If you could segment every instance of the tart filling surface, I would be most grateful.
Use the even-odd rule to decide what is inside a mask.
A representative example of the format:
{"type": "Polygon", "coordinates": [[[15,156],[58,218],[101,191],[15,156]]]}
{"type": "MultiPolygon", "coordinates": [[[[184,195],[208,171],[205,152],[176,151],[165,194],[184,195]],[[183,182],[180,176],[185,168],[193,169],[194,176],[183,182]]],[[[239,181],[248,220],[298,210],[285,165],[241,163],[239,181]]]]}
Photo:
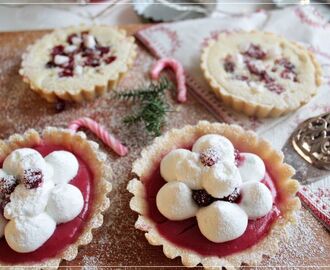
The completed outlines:
{"type": "Polygon", "coordinates": [[[281,163],[283,158],[264,141],[259,141],[252,132],[246,132],[236,126],[201,122],[196,126],[188,126],[180,130],[174,130],[156,140],[154,144],[142,152],[142,158],[134,163],[133,170],[141,180],[132,179],[127,188],[135,195],[131,202],[131,208],[141,214],[136,224],[137,228],[149,232],[145,235],[152,245],[164,245],[164,254],[170,258],[181,256],[183,264],[191,266],[201,263],[205,266],[238,266],[242,263],[255,263],[261,260],[263,254],[273,254],[283,232],[281,228],[292,219],[292,212],[300,206],[299,198],[293,197],[298,188],[297,181],[288,179],[293,173],[292,168],[281,163]],[[277,238],[273,239],[278,232],[277,238]]]}
{"type": "Polygon", "coordinates": [[[43,140],[33,131],[28,132],[30,139],[24,143],[23,137],[16,135],[9,139],[14,149],[3,148],[0,175],[1,217],[0,236],[0,265],[27,265],[37,267],[43,267],[48,265],[57,266],[62,258],[72,259],[76,256],[78,245],[87,244],[91,239],[91,228],[96,228],[102,224],[102,213],[108,206],[108,200],[106,196],[111,187],[103,178],[104,170],[100,161],[104,162],[103,154],[97,152],[97,144],[87,141],[83,132],[75,135],[71,132],[47,129],[43,140]],[[70,140],[80,141],[79,146],[70,140]]]}
{"type": "Polygon", "coordinates": [[[256,32],[234,32],[229,34],[221,34],[217,41],[213,41],[204,50],[202,56],[202,62],[201,66],[205,76],[215,93],[227,104],[238,110],[250,115],[263,116],[277,116],[296,109],[310,100],[311,97],[316,94],[317,88],[320,84],[321,68],[311,53],[302,47],[281,37],[270,33],[256,32]]]}
{"type": "Polygon", "coordinates": [[[125,74],[133,63],[136,53],[136,46],[134,42],[134,38],[126,36],[125,31],[109,26],[81,26],[62,29],[57,30],[44,36],[31,46],[23,56],[22,66],[20,72],[24,81],[30,84],[31,88],[52,103],[58,99],[80,101],[89,100],[105,92],[108,87],[113,87],[117,82],[121,76],[125,74]]]}

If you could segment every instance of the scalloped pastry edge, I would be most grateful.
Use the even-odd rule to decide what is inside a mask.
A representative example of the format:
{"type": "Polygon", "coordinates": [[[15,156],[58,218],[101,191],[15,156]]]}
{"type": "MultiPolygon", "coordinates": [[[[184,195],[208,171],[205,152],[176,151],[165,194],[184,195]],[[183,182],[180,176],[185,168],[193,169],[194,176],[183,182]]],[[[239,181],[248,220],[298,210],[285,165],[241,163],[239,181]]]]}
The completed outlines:
{"type": "Polygon", "coordinates": [[[130,202],[130,208],[139,214],[135,227],[140,230],[146,232],[145,237],[151,245],[163,246],[163,251],[166,256],[171,259],[180,256],[183,265],[191,267],[201,264],[208,269],[223,267],[227,269],[237,269],[243,264],[256,265],[262,261],[263,255],[272,256],[276,254],[279,248],[279,242],[287,239],[285,228],[289,223],[295,223],[295,217],[294,212],[302,207],[300,201],[296,194],[299,188],[299,182],[290,178],[295,174],[295,170],[290,166],[283,163],[283,153],[273,149],[270,144],[266,141],[257,137],[255,133],[251,131],[246,131],[242,128],[236,125],[232,125],[216,123],[210,123],[206,121],[199,121],[196,126],[188,125],[180,129],[173,129],[169,131],[162,136],[155,139],[152,145],[148,146],[141,152],[141,156],[133,163],[132,172],[137,176],[129,182],[127,187],[128,191],[134,195],[130,202]],[[157,231],[156,224],[146,216],[148,208],[145,196],[145,189],[143,183],[143,179],[147,179],[149,173],[153,168],[154,164],[169,151],[197,140],[201,136],[206,134],[219,134],[228,138],[235,145],[239,144],[243,151],[252,152],[258,155],[267,163],[272,165],[272,169],[277,176],[277,185],[286,196],[285,204],[281,205],[282,217],[274,223],[268,235],[262,240],[250,248],[238,253],[228,256],[221,257],[211,256],[203,256],[189,249],[181,248],[170,242],[157,231]]]}

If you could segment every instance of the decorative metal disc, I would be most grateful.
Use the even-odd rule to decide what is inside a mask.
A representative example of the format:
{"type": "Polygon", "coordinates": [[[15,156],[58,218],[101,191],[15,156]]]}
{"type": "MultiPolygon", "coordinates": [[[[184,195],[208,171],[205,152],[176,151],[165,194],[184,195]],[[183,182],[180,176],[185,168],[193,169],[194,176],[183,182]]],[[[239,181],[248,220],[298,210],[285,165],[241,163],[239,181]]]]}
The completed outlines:
{"type": "Polygon", "coordinates": [[[300,124],[293,134],[292,139],[292,143],[294,148],[298,153],[301,156],[308,162],[316,167],[321,169],[330,170],[330,113],[326,113],[309,119],[300,124]]]}

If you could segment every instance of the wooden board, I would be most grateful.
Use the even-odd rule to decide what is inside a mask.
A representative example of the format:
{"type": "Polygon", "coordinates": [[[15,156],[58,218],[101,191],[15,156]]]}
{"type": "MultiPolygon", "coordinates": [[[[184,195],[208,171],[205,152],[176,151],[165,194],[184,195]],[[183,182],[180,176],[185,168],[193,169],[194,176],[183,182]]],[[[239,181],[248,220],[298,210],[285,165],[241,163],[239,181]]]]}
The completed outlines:
{"type": "MultiPolygon", "coordinates": [[[[179,258],[172,260],[165,258],[161,247],[155,247],[148,244],[142,232],[135,229],[134,225],[137,215],[129,209],[129,201],[131,196],[126,190],[127,183],[131,177],[130,171],[132,162],[138,157],[142,148],[151,143],[152,138],[146,135],[141,126],[127,128],[121,121],[122,117],[131,111],[131,104],[112,99],[111,92],[93,102],[82,105],[69,104],[64,112],[56,113],[52,104],[47,103],[29,89],[22,81],[18,73],[21,56],[27,46],[43,35],[46,31],[0,33],[0,140],[16,132],[20,133],[29,128],[34,128],[40,131],[47,125],[64,127],[72,120],[78,117],[85,116],[91,117],[103,124],[113,133],[124,141],[130,149],[130,154],[124,158],[117,158],[109,149],[103,148],[109,157],[109,161],[115,173],[112,181],[114,189],[111,195],[111,207],[106,214],[103,227],[95,232],[92,244],[81,248],[76,259],[70,262],[62,262],[61,266],[134,266],[138,267],[167,266],[182,266],[179,258]]],[[[303,209],[298,214],[298,221],[297,226],[289,229],[289,238],[286,243],[282,243],[280,252],[273,258],[265,258],[261,266],[283,267],[292,268],[299,266],[308,269],[312,266],[317,267],[330,267],[330,235],[311,215],[307,210],[303,209]]],[[[170,113],[164,130],[196,123],[200,120],[216,121],[213,116],[191,96],[186,104],[178,105],[171,96],[167,96],[173,112],[170,113]]],[[[154,59],[140,45],[138,55],[134,66],[120,84],[118,89],[131,89],[145,82],[148,78],[148,71],[154,59]]],[[[140,25],[124,26],[130,34],[145,26],[140,25]]],[[[87,134],[92,139],[97,140],[91,133],[87,134]]]]}

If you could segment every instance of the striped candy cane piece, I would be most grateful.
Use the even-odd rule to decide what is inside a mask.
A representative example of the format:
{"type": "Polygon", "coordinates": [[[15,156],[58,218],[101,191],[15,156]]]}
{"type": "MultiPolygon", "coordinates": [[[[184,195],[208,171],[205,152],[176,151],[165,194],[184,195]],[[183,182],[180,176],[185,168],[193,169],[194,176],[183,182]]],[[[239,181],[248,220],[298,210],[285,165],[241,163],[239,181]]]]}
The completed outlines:
{"type": "Polygon", "coordinates": [[[185,81],[185,77],[184,70],[181,64],[181,63],[174,59],[170,58],[162,58],[156,62],[152,68],[151,73],[151,77],[154,81],[159,79],[160,72],[164,69],[168,67],[172,69],[174,72],[176,77],[177,87],[177,100],[182,103],[186,101],[187,99],[187,90],[185,81]]]}
{"type": "Polygon", "coordinates": [[[87,128],[93,132],[102,142],[108,146],[116,153],[120,156],[124,156],[128,154],[128,149],[117,139],[112,135],[106,131],[106,129],[95,121],[87,117],[83,117],[73,121],[69,124],[68,128],[76,132],[80,127],[84,127],[87,128]]]}

